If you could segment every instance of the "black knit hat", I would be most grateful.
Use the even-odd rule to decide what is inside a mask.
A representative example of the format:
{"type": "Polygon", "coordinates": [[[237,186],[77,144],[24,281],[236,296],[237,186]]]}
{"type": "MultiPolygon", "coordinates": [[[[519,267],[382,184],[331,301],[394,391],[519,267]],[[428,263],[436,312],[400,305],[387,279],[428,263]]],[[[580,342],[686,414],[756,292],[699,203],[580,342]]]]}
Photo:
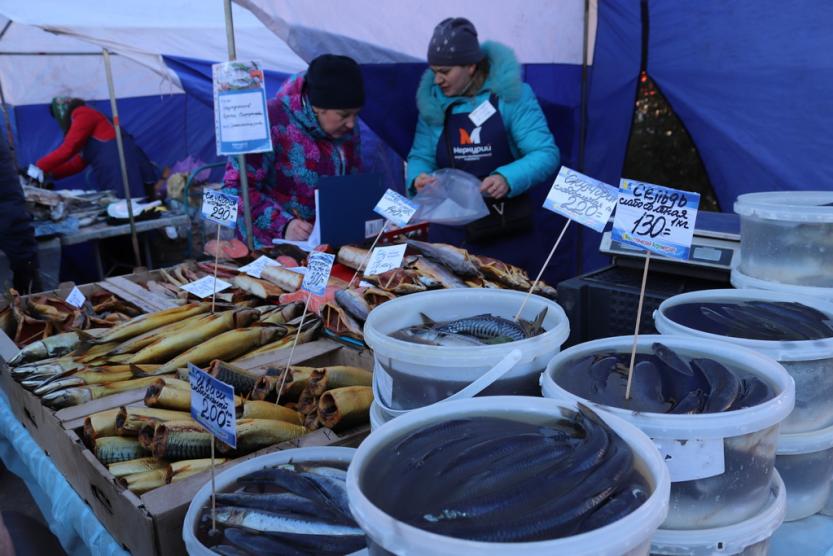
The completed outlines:
{"type": "Polygon", "coordinates": [[[357,62],[350,57],[328,54],[324,54],[312,60],[306,73],[305,84],[308,96],[312,105],[318,108],[329,109],[349,109],[362,107],[365,100],[365,95],[362,75],[357,62]]]}
{"type": "Polygon", "coordinates": [[[454,66],[475,64],[481,61],[484,56],[480,48],[476,28],[468,19],[459,17],[457,18],[448,18],[439,23],[435,28],[429,45],[427,57],[428,64],[434,66],[454,66]]]}

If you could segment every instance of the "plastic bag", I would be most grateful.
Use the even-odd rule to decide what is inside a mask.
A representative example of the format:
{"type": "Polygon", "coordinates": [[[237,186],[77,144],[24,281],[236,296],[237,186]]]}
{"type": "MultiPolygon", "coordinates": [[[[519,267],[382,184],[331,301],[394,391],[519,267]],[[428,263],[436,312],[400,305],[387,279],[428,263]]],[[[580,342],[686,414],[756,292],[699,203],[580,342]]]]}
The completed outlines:
{"type": "Polygon", "coordinates": [[[436,179],[433,183],[427,184],[412,200],[420,205],[412,220],[449,225],[461,226],[486,216],[490,213],[480,191],[481,181],[471,174],[457,169],[439,169],[432,174],[436,179]]]}

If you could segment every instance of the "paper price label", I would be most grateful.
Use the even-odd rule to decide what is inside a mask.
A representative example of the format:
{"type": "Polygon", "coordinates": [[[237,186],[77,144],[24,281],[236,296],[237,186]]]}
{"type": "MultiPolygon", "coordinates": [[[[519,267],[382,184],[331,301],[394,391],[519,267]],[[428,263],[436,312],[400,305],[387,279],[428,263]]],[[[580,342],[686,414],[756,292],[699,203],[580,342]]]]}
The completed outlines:
{"type": "Polygon", "coordinates": [[[497,112],[496,108],[491,104],[490,100],[487,99],[477,107],[469,114],[469,118],[475,126],[479,127],[487,120],[497,112]]]}
{"type": "Polygon", "coordinates": [[[303,289],[315,295],[324,295],[333,264],[335,259],[334,255],[321,252],[314,252],[309,255],[307,270],[302,285],[303,289]]]}
{"type": "Polygon", "coordinates": [[[688,260],[700,198],[700,194],[677,190],[656,185],[623,179],[621,180],[612,236],[615,241],[626,242],[666,257],[688,260]]]}
{"type": "Polygon", "coordinates": [[[231,284],[219,279],[216,280],[216,291],[214,287],[215,280],[213,276],[207,276],[185,285],[181,286],[182,289],[202,299],[208,297],[212,296],[215,291],[220,292],[231,287],[231,284]]]}
{"type": "Polygon", "coordinates": [[[573,220],[598,232],[603,231],[617,203],[618,190],[612,186],[563,166],[562,166],[543,205],[547,209],[573,220]]]}
{"type": "Polygon", "coordinates": [[[365,276],[377,275],[400,266],[407,248],[406,244],[381,247],[376,247],[372,252],[370,258],[364,271],[365,276]]]}
{"type": "Polygon", "coordinates": [[[263,270],[268,266],[282,266],[280,263],[266,256],[260,256],[258,259],[240,268],[239,270],[255,278],[260,278],[263,270]]]}
{"type": "Polygon", "coordinates": [[[397,226],[401,227],[406,226],[417,210],[419,205],[390,189],[388,189],[373,210],[397,226]]]}
{"type": "Polygon", "coordinates": [[[236,448],[236,420],[233,387],[215,378],[192,364],[188,362],[189,380],[191,391],[191,406],[190,411],[192,418],[203,426],[217,438],[232,448],[236,448]]]}
{"type": "Polygon", "coordinates": [[[82,307],[86,300],[84,294],[75,286],[65,300],[71,306],[78,308],[82,307]]]}
{"type": "Polygon", "coordinates": [[[203,218],[229,228],[235,228],[238,214],[238,197],[233,195],[206,189],[203,194],[202,213],[203,218]]]}
{"type": "Polygon", "coordinates": [[[680,482],[706,478],[723,474],[725,470],[724,443],[722,438],[699,439],[695,438],[686,440],[664,439],[653,439],[653,440],[669,469],[672,482],[680,482]]]}

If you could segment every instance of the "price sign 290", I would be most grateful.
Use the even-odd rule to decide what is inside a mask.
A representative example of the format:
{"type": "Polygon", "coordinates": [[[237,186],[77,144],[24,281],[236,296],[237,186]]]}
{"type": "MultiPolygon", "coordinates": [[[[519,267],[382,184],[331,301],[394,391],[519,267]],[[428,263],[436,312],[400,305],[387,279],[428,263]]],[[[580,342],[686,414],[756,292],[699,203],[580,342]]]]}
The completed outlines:
{"type": "Polygon", "coordinates": [[[623,179],[620,185],[618,202],[614,220],[613,239],[643,248],[667,257],[682,259],[688,259],[700,200],[700,194],[677,190],[656,185],[623,179]]]}
{"type": "Polygon", "coordinates": [[[234,228],[236,224],[238,212],[238,199],[236,196],[216,191],[206,189],[203,194],[202,213],[203,218],[229,228],[234,228]]]}
{"type": "Polygon", "coordinates": [[[189,363],[189,380],[191,388],[191,416],[217,438],[232,448],[236,448],[236,419],[234,403],[234,391],[233,387],[215,378],[189,363]]]}

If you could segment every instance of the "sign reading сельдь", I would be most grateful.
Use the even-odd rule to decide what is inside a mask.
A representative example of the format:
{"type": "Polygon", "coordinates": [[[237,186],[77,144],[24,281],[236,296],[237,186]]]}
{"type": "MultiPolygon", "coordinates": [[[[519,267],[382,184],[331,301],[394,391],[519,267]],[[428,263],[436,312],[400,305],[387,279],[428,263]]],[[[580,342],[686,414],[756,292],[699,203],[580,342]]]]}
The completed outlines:
{"type": "Polygon", "coordinates": [[[612,234],[614,240],[631,244],[666,257],[688,260],[700,199],[699,194],[631,180],[621,179],[619,193],[612,234]]]}

